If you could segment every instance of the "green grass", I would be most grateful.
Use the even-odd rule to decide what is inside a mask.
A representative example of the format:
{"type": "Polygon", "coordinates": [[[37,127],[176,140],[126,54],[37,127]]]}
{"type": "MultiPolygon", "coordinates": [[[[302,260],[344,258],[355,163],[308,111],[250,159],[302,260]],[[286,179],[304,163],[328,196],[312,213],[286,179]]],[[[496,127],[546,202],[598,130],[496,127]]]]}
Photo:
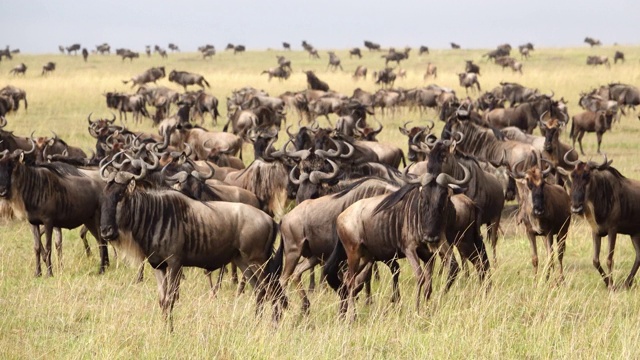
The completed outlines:
{"type": "MultiPolygon", "coordinates": [[[[401,303],[390,306],[390,273],[381,266],[381,280],[374,283],[373,304],[367,307],[360,298],[356,323],[350,324],[337,320],[338,297],[323,286],[311,295],[311,315],[300,317],[300,298],[289,288],[290,306],[278,328],[271,325],[269,313],[257,321],[254,316],[255,301],[250,292],[235,298],[233,285],[227,279],[216,299],[210,299],[207,282],[199,269],[188,269],[175,310],[175,332],[169,335],[160,314],[154,275],[147,267],[143,284],[134,283],[136,270],[115,259],[105,275],[97,275],[98,262],[97,249],[92,241],[93,257],[86,258],[76,230],[64,231],[64,270],[54,266],[54,278],[34,278],[33,242],[26,222],[8,222],[0,226],[0,358],[360,358],[622,358],[638,358],[640,299],[637,288],[614,293],[607,291],[591,263],[592,247],[587,223],[575,218],[571,225],[565,259],[565,281],[562,285],[536,280],[531,267],[529,246],[522,228],[516,226],[514,218],[505,218],[498,250],[498,266],[493,269],[492,288],[485,294],[474,275],[460,278],[448,294],[441,294],[441,278],[436,284],[433,299],[419,314],[415,310],[415,281],[407,264],[401,262],[401,303]]],[[[96,143],[87,133],[86,115],[110,116],[102,92],[128,89],[122,82],[152,66],[165,65],[168,71],[175,69],[201,73],[211,84],[210,91],[221,100],[220,112],[226,116],[225,98],[235,89],[250,85],[276,95],[288,90],[301,90],[307,86],[302,70],[313,70],[335,90],[348,95],[357,87],[373,92],[376,88],[371,80],[353,82],[351,73],[359,63],[368,67],[370,72],[384,68],[380,54],[365,51],[363,59],[349,59],[347,50],[337,50],[346,72],[326,72],[328,56],[321,50],[322,60],[310,60],[305,52],[287,52],[295,71],[287,82],[269,81],[260,71],[275,66],[277,51],[253,52],[237,55],[222,51],[211,60],[203,60],[195,53],[171,54],[165,61],[156,56],[123,62],[117,57],[92,55],[85,64],[80,56],[46,55],[19,55],[12,61],[0,62],[0,86],[11,84],[27,90],[30,108],[8,116],[8,128],[25,137],[32,131],[44,137],[50,129],[72,144],[92,149],[96,143]],[[20,61],[28,66],[26,77],[13,78],[7,72],[20,61]],[[57,62],[57,70],[47,78],[40,76],[41,66],[48,61],[57,62]]],[[[466,58],[480,64],[482,89],[490,90],[501,81],[515,81],[568,100],[570,116],[582,111],[577,106],[579,92],[613,81],[640,85],[640,47],[623,48],[628,62],[610,69],[586,67],[586,55],[609,55],[611,60],[616,48],[537,49],[524,65],[522,76],[481,60],[482,50],[436,50],[420,58],[415,51],[401,67],[407,69],[408,78],[397,80],[396,87],[408,88],[427,85],[422,79],[428,61],[437,64],[439,79],[427,81],[455,89],[463,97],[455,74],[463,70],[466,58]]],[[[634,112],[605,134],[602,147],[622,173],[631,178],[639,178],[637,135],[640,125],[634,112]]],[[[436,119],[433,110],[424,115],[403,110],[394,116],[380,117],[386,128],[379,139],[406,148],[406,141],[396,128],[406,120],[436,119]]],[[[627,236],[621,236],[616,249],[614,276],[618,280],[625,276],[633,263],[633,249],[627,236]]],[[[595,134],[587,134],[584,141],[586,155],[595,157],[595,134]]],[[[142,125],[128,124],[135,129],[156,131],[147,119],[142,125]]],[[[164,78],[158,83],[181,90],[164,78]]],[[[290,111],[288,123],[296,123],[296,115],[290,111]]],[[[545,260],[543,245],[538,245],[541,260],[545,260]]],[[[437,121],[437,132],[443,125],[437,121]]]]}

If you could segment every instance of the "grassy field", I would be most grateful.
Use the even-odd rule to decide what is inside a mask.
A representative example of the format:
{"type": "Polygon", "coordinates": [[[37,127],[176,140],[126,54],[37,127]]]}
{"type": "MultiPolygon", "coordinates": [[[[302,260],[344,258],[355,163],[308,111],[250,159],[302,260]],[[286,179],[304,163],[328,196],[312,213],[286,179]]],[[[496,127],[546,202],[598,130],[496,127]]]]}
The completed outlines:
{"type": "MultiPolygon", "coordinates": [[[[592,265],[590,230],[584,220],[576,218],[571,223],[565,260],[565,282],[559,285],[534,278],[527,238],[512,216],[506,216],[502,225],[504,232],[499,241],[497,266],[493,268],[491,291],[483,292],[475,276],[461,277],[448,294],[442,294],[439,281],[431,303],[418,314],[415,310],[415,281],[407,264],[401,262],[401,303],[390,305],[390,273],[381,266],[381,280],[374,283],[373,305],[367,307],[360,298],[356,323],[338,321],[338,297],[323,286],[311,295],[311,316],[300,317],[300,300],[290,288],[290,306],[278,328],[272,325],[268,314],[261,319],[254,318],[255,301],[250,291],[236,298],[234,285],[227,280],[215,300],[210,297],[207,283],[200,270],[188,269],[175,310],[175,333],[167,333],[157,301],[156,280],[147,267],[143,284],[134,282],[136,270],[113,258],[106,275],[97,276],[98,260],[96,244],[92,241],[93,257],[86,258],[76,230],[64,231],[64,269],[54,267],[54,278],[34,278],[33,242],[27,222],[5,222],[0,230],[0,358],[293,358],[533,358],[640,358],[638,323],[640,319],[640,297],[637,289],[609,293],[592,265]]],[[[103,92],[129,90],[121,82],[155,65],[203,74],[212,87],[208,90],[221,100],[220,112],[226,116],[225,99],[233,90],[248,86],[264,89],[272,95],[305,89],[306,80],[301,70],[313,70],[335,90],[348,95],[357,87],[373,92],[377,88],[371,79],[355,82],[350,75],[357,65],[366,65],[370,72],[385,67],[379,53],[364,52],[363,59],[349,59],[347,49],[336,50],[343,62],[344,72],[327,72],[328,54],[321,50],[322,60],[311,60],[304,52],[261,51],[235,55],[225,51],[206,61],[195,53],[170,54],[167,60],[156,55],[122,63],[119,57],[92,55],[85,64],[80,56],[24,54],[0,63],[0,87],[10,84],[27,90],[30,108],[9,115],[7,128],[19,135],[48,135],[51,129],[71,144],[90,149],[96,144],[87,131],[86,115],[109,116],[103,92]],[[275,66],[278,53],[292,59],[294,73],[287,82],[269,81],[260,71],[275,66]],[[22,61],[29,67],[24,78],[9,76],[9,70],[22,61]],[[40,77],[41,67],[48,61],[57,62],[57,70],[48,77],[40,77]]],[[[460,97],[466,93],[458,86],[457,73],[462,72],[466,58],[481,65],[481,87],[489,91],[501,81],[514,81],[569,100],[570,116],[582,111],[577,105],[579,93],[606,83],[618,81],[640,86],[640,47],[591,49],[585,47],[537,49],[525,63],[522,76],[482,60],[483,50],[436,50],[419,58],[415,50],[401,67],[407,69],[407,78],[397,80],[396,87],[409,88],[434,83],[455,89],[460,97]],[[614,50],[625,51],[627,64],[594,68],[585,66],[586,55],[608,55],[612,61],[614,50]],[[438,65],[438,79],[424,82],[422,77],[429,61],[438,65]]],[[[604,135],[602,149],[626,177],[640,178],[638,163],[640,124],[634,111],[604,135]]],[[[433,110],[424,115],[402,109],[394,116],[379,116],[386,128],[378,138],[406,148],[406,139],[396,130],[403,122],[437,119],[433,110]]],[[[616,251],[615,279],[627,276],[635,254],[627,236],[621,236],[616,251]]],[[[587,134],[584,141],[586,155],[595,157],[595,134],[587,134]]],[[[128,124],[130,128],[156,132],[148,119],[142,125],[128,124]]],[[[181,90],[165,78],[158,83],[181,90]]],[[[288,123],[296,123],[296,115],[290,111],[288,123]]],[[[438,134],[444,123],[436,121],[438,134]]],[[[543,260],[543,245],[538,246],[543,260]]]]}

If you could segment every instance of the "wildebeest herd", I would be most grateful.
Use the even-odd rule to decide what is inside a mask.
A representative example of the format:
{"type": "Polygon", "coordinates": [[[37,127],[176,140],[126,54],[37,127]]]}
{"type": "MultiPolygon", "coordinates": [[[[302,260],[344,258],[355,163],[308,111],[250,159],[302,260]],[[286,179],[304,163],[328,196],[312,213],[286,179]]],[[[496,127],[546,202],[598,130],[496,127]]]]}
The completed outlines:
{"type": "MultiPolygon", "coordinates": [[[[532,246],[532,266],[538,271],[536,237],[543,236],[549,260],[556,250],[561,280],[563,260],[572,214],[588,219],[594,243],[594,264],[607,286],[613,289],[612,258],[617,233],[631,235],[637,258],[623,286],[630,287],[640,264],[640,226],[635,220],[640,214],[640,183],[622,176],[605,154],[601,162],[581,161],[573,147],[562,143],[558,134],[569,126],[571,139],[581,147],[584,132],[596,132],[598,146],[616,118],[640,104],[640,90],[630,84],[610,83],[580,94],[582,112],[570,118],[565,100],[513,82],[504,82],[481,94],[478,65],[467,60],[465,72],[459,74],[460,86],[477,89],[477,99],[459,98],[452,89],[435,85],[412,89],[393,88],[396,73],[387,67],[373,75],[382,88],[373,94],[356,88],[351,96],[335,92],[312,71],[305,71],[308,88],[275,96],[248,86],[227,95],[227,121],[223,131],[210,131],[203,127],[206,112],[217,125],[219,99],[205,91],[210,85],[202,75],[156,67],[122,82],[139,88],[132,94],[104,92],[107,108],[119,111],[121,119],[130,111],[137,122],[151,117],[158,128],[158,134],[131,131],[111,118],[87,116],[88,133],[97,141],[91,157],[57,137],[17,136],[5,130],[7,114],[17,110],[21,100],[27,104],[25,91],[9,85],[0,89],[0,195],[18,218],[30,221],[34,238],[37,276],[41,275],[41,257],[48,276],[53,274],[51,243],[55,231],[59,258],[62,242],[60,230],[80,227],[87,250],[86,232],[98,239],[101,274],[109,264],[108,243],[140,264],[148,262],[157,274],[161,309],[170,322],[184,267],[200,267],[210,273],[231,264],[241,270],[242,279],[254,286],[258,311],[270,300],[276,322],[287,305],[288,282],[293,281],[302,299],[303,313],[312,306],[301,283],[303,273],[323,264],[323,278],[339,297],[341,315],[353,310],[358,293],[364,288],[368,294],[376,261],[389,266],[394,278],[392,301],[399,300],[399,259],[406,258],[417,279],[417,306],[431,297],[435,258],[447,269],[446,290],[454,284],[460,268],[471,262],[484,286],[491,281],[491,265],[495,266],[500,223],[505,201],[518,200],[517,222],[522,225],[532,246]],[[376,140],[385,127],[374,115],[393,113],[401,106],[420,110],[435,109],[445,125],[441,134],[433,133],[433,122],[403,126],[398,130],[407,137],[406,149],[376,140]],[[610,241],[606,272],[599,263],[600,240],[605,234],[610,241]],[[241,160],[244,143],[253,144],[254,161],[247,165],[241,160]],[[183,94],[163,86],[149,86],[165,78],[183,87],[183,94]],[[322,127],[317,119],[323,115],[330,126],[322,127]],[[275,144],[282,135],[288,138],[278,149],[275,144]],[[492,248],[492,261],[485,246],[485,237],[492,248]],[[186,91],[189,85],[199,85],[199,91],[186,91]],[[335,127],[327,115],[337,115],[335,127]],[[156,107],[153,116],[146,107],[156,107]],[[537,128],[542,136],[532,135],[537,128]]],[[[285,80],[292,74],[291,62],[279,55],[277,67],[263,72],[285,80]]],[[[485,56],[500,64],[511,48],[502,45],[485,56]]],[[[410,48],[384,55],[385,63],[407,60],[410,48]]],[[[343,68],[335,53],[329,53],[328,69],[343,68]]],[[[533,44],[519,47],[523,58],[529,56],[533,44]]],[[[240,54],[246,47],[229,44],[228,49],[240,54]]],[[[377,52],[381,46],[367,41],[364,47],[377,52]]],[[[319,55],[316,49],[304,41],[310,56],[319,55]]],[[[95,48],[101,53],[111,51],[105,43],[95,48]]],[[[427,74],[436,77],[436,68],[429,66],[427,74]]],[[[356,72],[357,77],[366,76],[366,68],[356,72]]],[[[211,282],[213,292],[220,285],[211,282]]],[[[506,62],[513,68],[516,60],[506,62]]]]}

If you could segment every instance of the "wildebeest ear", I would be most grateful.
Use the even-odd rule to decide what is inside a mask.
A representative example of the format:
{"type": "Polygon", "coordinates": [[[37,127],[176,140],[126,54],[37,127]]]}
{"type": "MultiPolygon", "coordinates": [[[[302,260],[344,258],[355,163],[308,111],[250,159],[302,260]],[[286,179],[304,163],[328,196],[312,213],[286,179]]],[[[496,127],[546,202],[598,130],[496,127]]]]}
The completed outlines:
{"type": "Polygon", "coordinates": [[[25,162],[24,161],[24,152],[20,152],[18,160],[21,163],[25,162]]]}
{"type": "Polygon", "coordinates": [[[467,189],[466,187],[461,187],[457,185],[453,184],[448,184],[449,188],[452,190],[454,195],[466,193],[467,189]]]}
{"type": "Polygon", "coordinates": [[[136,181],[132,178],[131,180],[130,178],[129,184],[127,186],[127,191],[128,193],[132,193],[135,189],[136,185],[136,181]]]}
{"type": "MultiPolygon", "coordinates": [[[[399,127],[399,131],[404,135],[408,136],[409,134],[408,130],[402,127],[399,127]]],[[[640,115],[639,118],[640,120],[640,115]]]]}

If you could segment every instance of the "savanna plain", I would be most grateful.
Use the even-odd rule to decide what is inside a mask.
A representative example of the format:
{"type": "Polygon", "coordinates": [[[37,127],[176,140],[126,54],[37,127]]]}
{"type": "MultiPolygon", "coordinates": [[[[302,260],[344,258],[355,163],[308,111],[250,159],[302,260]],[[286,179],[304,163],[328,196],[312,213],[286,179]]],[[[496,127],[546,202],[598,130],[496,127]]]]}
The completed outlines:
{"type": "MultiPolygon", "coordinates": [[[[583,219],[573,216],[567,242],[564,282],[559,283],[554,270],[549,281],[533,274],[528,239],[512,212],[505,212],[497,252],[497,264],[492,263],[491,286],[487,292],[479,283],[475,273],[460,276],[449,293],[444,294],[442,276],[438,277],[431,301],[415,312],[415,280],[408,264],[401,260],[401,302],[391,305],[391,275],[385,266],[380,267],[381,279],[373,282],[373,304],[366,306],[362,295],[357,304],[357,319],[352,323],[338,319],[338,296],[322,283],[310,296],[311,313],[302,317],[300,300],[291,287],[288,291],[290,306],[276,327],[267,312],[261,319],[254,316],[255,299],[250,290],[236,297],[235,287],[227,276],[217,297],[211,298],[207,281],[199,269],[187,269],[174,312],[174,333],[168,332],[157,301],[156,280],[147,265],[143,283],[135,282],[136,268],[127,265],[110,250],[111,264],[104,275],[98,275],[97,243],[91,238],[92,257],[86,257],[77,230],[63,230],[64,268],[59,268],[54,254],[54,278],[34,277],[33,239],[27,222],[3,220],[0,230],[0,358],[180,358],[261,359],[265,358],[356,359],[387,358],[531,358],[640,358],[640,288],[609,292],[592,265],[592,246],[589,226],[583,219]]],[[[20,136],[49,136],[51,129],[70,144],[89,149],[96,147],[87,130],[87,117],[111,117],[103,93],[114,90],[134,92],[121,82],[155,65],[202,74],[212,86],[206,90],[220,99],[220,112],[226,116],[225,98],[234,90],[249,85],[275,95],[307,88],[303,70],[312,70],[334,90],[350,96],[356,87],[372,92],[378,89],[370,77],[356,82],[351,76],[357,65],[365,65],[371,72],[385,67],[380,53],[363,51],[363,59],[349,58],[348,49],[337,49],[344,71],[327,71],[328,54],[321,49],[321,59],[310,59],[305,51],[255,50],[236,55],[222,51],[207,61],[197,52],[170,53],[166,60],[157,55],[124,61],[115,55],[90,55],[87,63],[79,56],[18,54],[13,60],[0,62],[0,86],[11,84],[27,91],[29,107],[8,115],[7,129],[20,136]],[[285,55],[292,61],[293,73],[288,81],[268,80],[260,71],[276,66],[276,55],[285,55]],[[10,75],[9,70],[22,61],[29,67],[24,78],[10,75]],[[57,70],[47,77],[40,76],[41,68],[48,61],[56,62],[57,70]]],[[[568,100],[570,117],[582,111],[578,104],[579,93],[614,81],[640,86],[640,47],[590,47],[586,45],[573,48],[536,48],[529,60],[523,60],[523,75],[487,62],[481,55],[489,50],[436,50],[419,57],[416,48],[400,67],[407,70],[407,77],[396,81],[395,87],[412,88],[434,83],[454,89],[460,98],[466,96],[456,74],[464,70],[465,59],[481,65],[480,83],[484,92],[498,86],[500,81],[513,81],[568,100]],[[624,51],[627,63],[595,68],[585,65],[587,55],[607,55],[612,61],[615,50],[624,51]],[[422,80],[428,61],[438,65],[438,79],[422,80]]],[[[604,134],[602,149],[625,176],[639,179],[640,126],[636,111],[631,111],[604,134]]],[[[421,113],[400,108],[394,115],[376,115],[386,127],[377,138],[406,149],[406,139],[397,128],[410,119],[418,125],[433,118],[438,135],[443,125],[434,110],[421,113]]],[[[634,252],[628,236],[619,236],[615,256],[614,278],[620,282],[633,264],[634,252]]],[[[583,142],[587,156],[597,161],[595,134],[587,134],[583,142]]],[[[130,129],[157,132],[148,118],[142,124],[126,123],[130,129]]],[[[245,144],[245,163],[252,161],[252,146],[245,144]]],[[[297,124],[297,115],[292,109],[287,116],[287,124],[297,124]]],[[[222,130],[223,120],[213,127],[209,117],[204,125],[212,130],[222,130]]],[[[541,237],[538,242],[541,265],[546,257],[541,237]]],[[[180,87],[164,78],[158,83],[182,91],[180,87]]],[[[283,127],[277,145],[287,141],[283,127]]],[[[569,143],[568,129],[560,137],[569,143]]]]}

